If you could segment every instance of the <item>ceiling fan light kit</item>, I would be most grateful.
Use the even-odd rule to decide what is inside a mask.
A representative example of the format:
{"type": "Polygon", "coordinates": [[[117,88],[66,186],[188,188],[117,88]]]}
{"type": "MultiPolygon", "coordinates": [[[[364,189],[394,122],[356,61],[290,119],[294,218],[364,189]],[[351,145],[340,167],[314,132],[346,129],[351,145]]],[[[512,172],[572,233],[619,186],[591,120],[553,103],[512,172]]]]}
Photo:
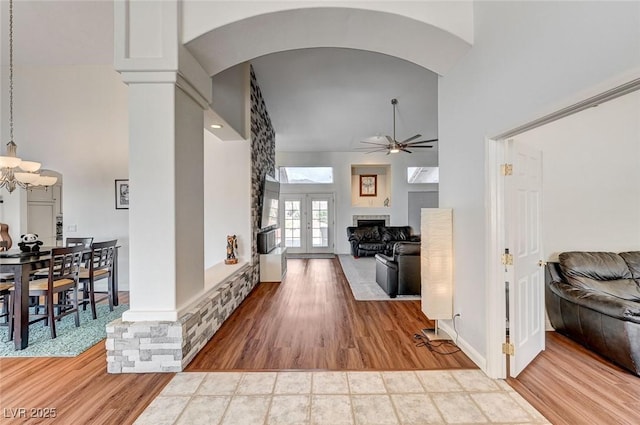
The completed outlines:
{"type": "Polygon", "coordinates": [[[420,138],[421,134],[417,134],[403,141],[397,141],[396,136],[396,109],[398,102],[398,100],[394,98],[391,102],[393,109],[393,137],[386,135],[387,143],[382,143],[370,141],[361,141],[361,143],[372,145],[375,145],[373,146],[358,148],[359,149],[369,150],[365,153],[383,152],[386,151],[387,156],[391,153],[398,153],[401,151],[408,153],[413,153],[406,148],[414,149],[415,148],[432,148],[432,145],[427,145],[428,143],[432,143],[438,141],[438,139],[415,141],[413,140],[420,138]]]}

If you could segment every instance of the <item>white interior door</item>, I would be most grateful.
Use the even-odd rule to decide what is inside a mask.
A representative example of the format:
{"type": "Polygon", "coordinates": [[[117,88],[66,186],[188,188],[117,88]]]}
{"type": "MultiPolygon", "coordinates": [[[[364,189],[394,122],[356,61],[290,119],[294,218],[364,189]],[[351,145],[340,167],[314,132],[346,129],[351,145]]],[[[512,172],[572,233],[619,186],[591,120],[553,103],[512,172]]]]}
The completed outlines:
{"type": "Polygon", "coordinates": [[[28,203],[28,213],[27,232],[38,234],[39,240],[43,242],[43,246],[51,247],[56,245],[56,234],[54,203],[28,203]]]}
{"type": "Polygon", "coordinates": [[[287,194],[282,196],[281,200],[284,206],[281,221],[281,226],[284,232],[284,246],[288,248],[288,252],[294,254],[328,253],[332,253],[334,249],[333,234],[333,194],[287,194]]]}
{"type": "Polygon", "coordinates": [[[513,257],[513,267],[507,269],[507,280],[509,284],[509,339],[515,350],[510,361],[510,375],[515,378],[545,347],[544,278],[541,223],[542,193],[542,155],[540,151],[518,143],[509,142],[508,151],[511,155],[512,176],[506,178],[506,199],[508,227],[508,246],[513,257]]]}

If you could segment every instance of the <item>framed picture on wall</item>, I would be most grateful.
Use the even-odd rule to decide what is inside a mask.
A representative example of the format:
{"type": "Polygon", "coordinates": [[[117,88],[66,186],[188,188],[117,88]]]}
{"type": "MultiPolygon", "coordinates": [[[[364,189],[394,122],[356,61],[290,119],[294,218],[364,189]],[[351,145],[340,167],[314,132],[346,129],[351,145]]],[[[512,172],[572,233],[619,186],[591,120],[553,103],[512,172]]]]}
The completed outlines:
{"type": "Polygon", "coordinates": [[[115,180],[115,209],[129,209],[129,180],[119,179],[121,180],[115,180]]]}
{"type": "Polygon", "coordinates": [[[369,196],[373,196],[373,197],[377,196],[377,175],[360,175],[360,197],[369,196]]]}

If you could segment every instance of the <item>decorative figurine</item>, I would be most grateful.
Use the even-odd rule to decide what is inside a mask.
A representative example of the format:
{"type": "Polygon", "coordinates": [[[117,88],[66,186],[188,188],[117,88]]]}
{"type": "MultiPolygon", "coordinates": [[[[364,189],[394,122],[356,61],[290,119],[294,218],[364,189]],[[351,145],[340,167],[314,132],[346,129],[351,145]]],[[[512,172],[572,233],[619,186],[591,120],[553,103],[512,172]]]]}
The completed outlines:
{"type": "Polygon", "coordinates": [[[227,235],[227,242],[226,255],[225,264],[237,264],[238,260],[236,257],[235,250],[237,250],[237,239],[236,235],[227,235]]]}
{"type": "Polygon", "coordinates": [[[383,205],[386,207],[390,207],[389,206],[390,201],[388,197],[383,201],[383,205]]]}

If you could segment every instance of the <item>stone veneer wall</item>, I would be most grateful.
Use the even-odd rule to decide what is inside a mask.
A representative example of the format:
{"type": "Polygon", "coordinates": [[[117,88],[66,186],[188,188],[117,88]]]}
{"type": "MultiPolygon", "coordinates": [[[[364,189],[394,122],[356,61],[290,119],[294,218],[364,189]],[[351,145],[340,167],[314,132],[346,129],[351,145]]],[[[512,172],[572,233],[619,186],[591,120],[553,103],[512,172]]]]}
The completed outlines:
{"type": "MultiPolygon", "coordinates": [[[[253,233],[251,254],[253,264],[259,265],[259,255],[257,251],[257,233],[259,232],[262,212],[263,183],[266,173],[275,178],[275,131],[273,127],[252,66],[250,70],[251,122],[251,139],[252,147],[251,151],[252,183],[252,225],[253,233]]],[[[259,282],[259,266],[255,270],[254,282],[259,282]]]]}
{"type": "Polygon", "coordinates": [[[120,318],[107,325],[107,368],[109,373],[179,372],[183,370],[245,298],[254,287],[252,280],[253,271],[251,266],[246,265],[205,295],[202,300],[180,316],[178,322],[123,322],[120,318]]]}
{"type": "Polygon", "coordinates": [[[275,175],[275,133],[252,67],[250,67],[251,95],[251,137],[252,145],[251,162],[252,184],[251,194],[253,239],[252,244],[252,265],[245,266],[204,295],[202,300],[180,315],[177,322],[123,322],[120,318],[107,325],[107,371],[112,373],[178,372],[183,370],[245,298],[259,281],[259,255],[257,251],[257,234],[260,229],[263,183],[265,174],[275,175]]]}

